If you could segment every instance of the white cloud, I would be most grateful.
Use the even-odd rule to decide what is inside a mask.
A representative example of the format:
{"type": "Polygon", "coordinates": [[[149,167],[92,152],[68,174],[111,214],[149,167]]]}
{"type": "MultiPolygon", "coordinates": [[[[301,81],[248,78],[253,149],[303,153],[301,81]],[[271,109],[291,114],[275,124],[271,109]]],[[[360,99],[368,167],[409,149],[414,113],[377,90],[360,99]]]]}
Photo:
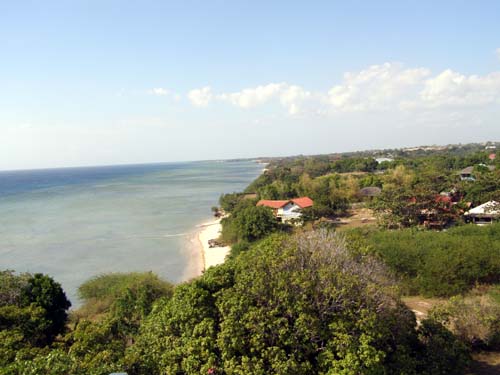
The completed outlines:
{"type": "Polygon", "coordinates": [[[213,100],[229,103],[240,108],[248,109],[274,102],[287,110],[290,115],[297,115],[303,113],[317,113],[382,112],[392,112],[397,111],[409,113],[418,109],[430,110],[455,108],[457,110],[464,108],[479,108],[500,103],[500,72],[495,72],[485,75],[473,75],[467,76],[450,70],[446,70],[436,75],[432,75],[430,70],[422,67],[406,68],[401,63],[386,63],[378,65],[373,65],[361,71],[345,73],[342,82],[325,91],[311,92],[300,86],[284,82],[267,84],[228,93],[212,93],[210,86],[190,91],[188,97],[195,106],[206,106],[213,100]]]}
{"type": "Polygon", "coordinates": [[[154,88],[150,90],[149,89],[149,93],[153,95],[161,96],[165,96],[171,93],[170,92],[168,89],[162,88],[154,88]]]}
{"type": "Polygon", "coordinates": [[[477,107],[495,103],[496,102],[500,103],[500,72],[496,72],[483,76],[472,75],[466,76],[451,70],[446,70],[432,79],[427,80],[420,96],[422,103],[432,107],[454,106],[477,107]]]}
{"type": "Polygon", "coordinates": [[[500,61],[500,48],[497,48],[496,51],[496,55],[499,61],[500,61]]]}
{"type": "Polygon", "coordinates": [[[207,107],[210,102],[213,98],[213,95],[210,87],[206,85],[206,87],[191,90],[187,95],[192,104],[198,107],[207,107]]]}
{"type": "Polygon", "coordinates": [[[224,101],[227,101],[233,104],[242,108],[251,108],[269,101],[271,99],[276,97],[276,96],[282,89],[285,84],[283,83],[272,83],[262,86],[258,86],[254,88],[248,88],[241,91],[227,94],[222,94],[218,95],[218,98],[224,101]]]}
{"type": "Polygon", "coordinates": [[[401,64],[387,63],[380,65],[374,65],[357,73],[345,73],[343,83],[335,86],[328,91],[327,96],[327,100],[333,110],[350,112],[394,109],[398,108],[401,104],[414,98],[424,78],[430,75],[430,71],[424,68],[408,69],[403,69],[401,64]]]}
{"type": "Polygon", "coordinates": [[[292,85],[286,87],[281,93],[280,97],[280,101],[283,106],[287,108],[289,115],[296,115],[302,112],[306,102],[307,101],[312,98],[311,92],[304,90],[301,86],[292,85]]]}
{"type": "Polygon", "coordinates": [[[229,102],[232,104],[241,108],[252,108],[269,102],[276,99],[284,108],[286,108],[289,114],[294,115],[299,114],[302,110],[302,106],[305,101],[306,100],[311,97],[311,93],[296,85],[291,85],[287,83],[271,83],[266,85],[258,86],[254,88],[247,88],[240,91],[227,94],[221,94],[217,96],[218,99],[229,102]]]}

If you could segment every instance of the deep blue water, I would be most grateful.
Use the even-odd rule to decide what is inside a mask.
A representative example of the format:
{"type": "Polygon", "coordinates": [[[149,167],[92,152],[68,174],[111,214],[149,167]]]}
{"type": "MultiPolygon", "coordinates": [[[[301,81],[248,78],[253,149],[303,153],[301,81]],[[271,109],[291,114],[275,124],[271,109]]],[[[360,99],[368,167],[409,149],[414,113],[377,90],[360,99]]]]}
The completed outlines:
{"type": "Polygon", "coordinates": [[[74,305],[78,305],[76,291],[79,284],[93,276],[107,272],[152,271],[174,282],[180,282],[200,272],[201,260],[196,234],[198,225],[211,219],[210,208],[216,204],[221,193],[243,190],[261,172],[262,166],[252,161],[232,162],[208,162],[199,162],[75,168],[0,172],[0,269],[13,269],[20,272],[41,272],[49,274],[61,283],[74,305]]]}

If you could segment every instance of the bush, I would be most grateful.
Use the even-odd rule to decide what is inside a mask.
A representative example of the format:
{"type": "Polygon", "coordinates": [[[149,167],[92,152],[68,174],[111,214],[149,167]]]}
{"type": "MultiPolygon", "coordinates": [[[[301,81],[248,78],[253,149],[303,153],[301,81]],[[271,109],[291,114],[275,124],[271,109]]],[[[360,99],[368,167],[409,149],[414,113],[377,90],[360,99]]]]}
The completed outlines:
{"type": "Polygon", "coordinates": [[[395,231],[370,229],[357,229],[349,232],[350,241],[357,246],[366,248],[385,262],[389,268],[393,270],[402,281],[403,286],[408,294],[423,294],[427,296],[451,296],[465,292],[479,283],[495,283],[500,281],[500,223],[486,227],[481,227],[470,225],[453,228],[447,231],[440,232],[409,229],[395,231]]]}
{"type": "Polygon", "coordinates": [[[174,286],[170,283],[161,279],[156,275],[150,272],[144,273],[110,273],[97,276],[83,283],[78,289],[78,294],[84,303],[76,313],[79,318],[93,318],[101,314],[108,312],[115,301],[125,298],[126,293],[136,292],[141,289],[147,288],[151,294],[150,297],[155,299],[164,296],[170,296],[174,286]]]}
{"type": "Polygon", "coordinates": [[[473,348],[497,350],[500,349],[500,305],[496,304],[487,294],[482,296],[453,297],[446,303],[437,306],[430,312],[430,316],[435,320],[440,322],[456,335],[462,342],[473,348]]]}
{"type": "Polygon", "coordinates": [[[424,345],[418,368],[418,374],[430,375],[463,374],[471,361],[470,353],[466,346],[461,342],[448,330],[441,324],[431,319],[425,319],[421,324],[418,330],[419,339],[424,345]]]}

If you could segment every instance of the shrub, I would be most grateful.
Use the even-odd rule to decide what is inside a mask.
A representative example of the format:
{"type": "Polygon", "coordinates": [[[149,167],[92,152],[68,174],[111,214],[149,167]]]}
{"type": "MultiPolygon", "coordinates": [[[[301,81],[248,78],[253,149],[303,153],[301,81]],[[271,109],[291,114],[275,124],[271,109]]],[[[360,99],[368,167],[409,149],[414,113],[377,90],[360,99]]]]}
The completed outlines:
{"type": "Polygon", "coordinates": [[[500,306],[496,303],[487,295],[482,296],[453,297],[446,303],[437,306],[431,311],[430,316],[435,320],[440,322],[456,335],[462,342],[474,348],[487,349],[500,349],[500,306]]]}

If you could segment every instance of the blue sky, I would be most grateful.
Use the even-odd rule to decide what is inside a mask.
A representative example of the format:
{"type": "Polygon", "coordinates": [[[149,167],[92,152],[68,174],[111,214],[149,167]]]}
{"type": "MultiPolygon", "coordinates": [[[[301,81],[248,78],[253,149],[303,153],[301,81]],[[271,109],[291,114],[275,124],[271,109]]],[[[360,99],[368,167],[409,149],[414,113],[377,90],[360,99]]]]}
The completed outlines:
{"type": "Polygon", "coordinates": [[[0,1],[0,169],[9,169],[226,158],[321,153],[376,148],[492,140],[500,140],[500,1],[345,1],[99,1],[0,1]]]}

